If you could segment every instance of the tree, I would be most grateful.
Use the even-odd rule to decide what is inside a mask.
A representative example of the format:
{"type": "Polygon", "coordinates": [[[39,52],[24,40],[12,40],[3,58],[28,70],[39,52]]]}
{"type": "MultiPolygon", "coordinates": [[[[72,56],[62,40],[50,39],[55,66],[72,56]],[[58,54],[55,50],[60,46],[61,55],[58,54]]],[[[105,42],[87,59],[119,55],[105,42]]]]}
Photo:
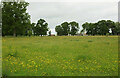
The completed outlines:
{"type": "Polygon", "coordinates": [[[79,30],[79,24],[77,22],[73,21],[74,22],[70,22],[69,24],[71,28],[70,33],[72,35],[76,35],[79,30]]]}
{"type": "Polygon", "coordinates": [[[120,22],[116,22],[115,25],[116,26],[115,30],[117,31],[116,34],[116,35],[120,35],[120,22]]]}
{"type": "Polygon", "coordinates": [[[87,34],[90,35],[92,35],[92,31],[93,27],[92,28],[92,23],[89,23],[89,24],[86,30],[87,30],[87,34]]]}
{"type": "Polygon", "coordinates": [[[39,35],[44,36],[42,35],[47,35],[48,28],[48,24],[44,19],[40,19],[40,21],[39,19],[35,28],[36,34],[39,35]]]}
{"type": "Polygon", "coordinates": [[[28,27],[30,24],[30,16],[27,12],[26,14],[27,6],[30,4],[24,1],[25,2],[20,2],[19,0],[15,2],[2,2],[2,23],[3,25],[2,26],[3,30],[2,31],[3,35],[11,35],[15,36],[20,35],[25,35],[26,32],[29,27],[28,27]]]}
{"type": "Polygon", "coordinates": [[[62,36],[63,35],[63,31],[64,31],[62,27],[60,26],[62,25],[58,25],[57,27],[56,25],[55,31],[56,31],[58,36],[62,36]]]}
{"type": "Polygon", "coordinates": [[[70,33],[70,29],[69,24],[68,22],[65,22],[61,24],[61,26],[63,29],[63,35],[68,35],[70,33]]]}
{"type": "Polygon", "coordinates": [[[35,28],[34,32],[36,36],[39,36],[41,34],[41,30],[39,26],[37,25],[33,28],[35,28]]]}
{"type": "Polygon", "coordinates": [[[117,30],[115,22],[114,22],[110,20],[105,21],[107,22],[107,26],[108,26],[110,30],[111,28],[112,34],[113,35],[117,35],[117,30]]]}
{"type": "Polygon", "coordinates": [[[69,22],[65,22],[60,25],[56,26],[55,31],[57,32],[57,36],[58,34],[59,36],[71,34],[72,35],[76,35],[79,30],[79,24],[76,22],[75,21],[68,23],[69,22]]]}
{"type": "Polygon", "coordinates": [[[106,33],[109,33],[109,26],[107,24],[106,20],[100,20],[102,21],[98,21],[98,23],[99,33],[98,31],[99,35],[106,35],[106,33]]]}
{"type": "Polygon", "coordinates": [[[86,32],[87,30],[86,34],[91,35],[97,35],[98,33],[97,23],[89,23],[88,25],[87,23],[86,32]]]}
{"type": "Polygon", "coordinates": [[[106,20],[102,20],[97,22],[97,23],[87,23],[87,22],[82,25],[83,29],[82,32],[86,31],[86,34],[88,34],[88,35],[106,35],[107,33],[110,33],[109,31],[110,31],[110,29],[112,29],[112,31],[114,31],[115,32],[116,31],[114,28],[115,28],[115,25],[114,22],[110,20],[107,20],[107,21],[106,20]],[[115,30],[115,31],[114,30],[115,30]]]}
{"type": "Polygon", "coordinates": [[[84,23],[82,26],[83,30],[81,31],[86,31],[87,28],[89,24],[88,22],[84,23]]]}
{"type": "Polygon", "coordinates": [[[35,23],[32,23],[31,25],[32,31],[35,37],[35,31],[36,33],[35,28],[35,23]]]}
{"type": "Polygon", "coordinates": [[[87,22],[83,24],[82,27],[83,28],[80,33],[85,33],[87,30],[89,23],[87,22]]]}
{"type": "Polygon", "coordinates": [[[49,32],[49,36],[51,36],[51,29],[49,32]]]}
{"type": "Polygon", "coordinates": [[[32,34],[32,30],[28,30],[28,33],[27,31],[29,38],[32,34]]]}

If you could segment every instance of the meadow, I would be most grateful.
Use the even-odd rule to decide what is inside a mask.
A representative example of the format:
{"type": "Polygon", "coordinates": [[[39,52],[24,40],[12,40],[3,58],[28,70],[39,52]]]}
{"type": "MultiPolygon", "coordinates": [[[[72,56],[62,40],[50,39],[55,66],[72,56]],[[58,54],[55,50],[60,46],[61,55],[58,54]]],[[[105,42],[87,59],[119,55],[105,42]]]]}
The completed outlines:
{"type": "Polygon", "coordinates": [[[47,37],[3,37],[2,40],[2,73],[4,77],[4,75],[11,76],[117,76],[118,74],[118,36],[107,36],[109,37],[103,36],[61,36],[49,37],[45,36],[47,37]]]}

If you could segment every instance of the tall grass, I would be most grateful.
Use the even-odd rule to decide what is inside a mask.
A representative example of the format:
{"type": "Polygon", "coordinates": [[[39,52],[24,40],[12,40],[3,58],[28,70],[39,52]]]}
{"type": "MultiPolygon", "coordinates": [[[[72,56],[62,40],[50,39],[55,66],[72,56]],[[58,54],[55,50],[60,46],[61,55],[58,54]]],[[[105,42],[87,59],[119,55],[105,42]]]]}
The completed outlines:
{"type": "Polygon", "coordinates": [[[116,36],[109,37],[101,36],[88,36],[84,37],[76,36],[65,36],[67,37],[62,36],[60,37],[14,37],[3,37],[2,42],[3,42],[2,46],[3,52],[2,54],[3,58],[3,75],[12,76],[117,76],[118,74],[118,37],[116,36]]]}

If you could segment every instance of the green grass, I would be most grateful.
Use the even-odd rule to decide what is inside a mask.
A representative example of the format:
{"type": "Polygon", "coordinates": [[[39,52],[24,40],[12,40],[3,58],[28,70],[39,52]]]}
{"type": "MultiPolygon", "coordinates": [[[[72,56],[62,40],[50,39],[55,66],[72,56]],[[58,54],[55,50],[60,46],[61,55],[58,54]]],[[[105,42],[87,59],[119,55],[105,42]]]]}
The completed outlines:
{"type": "Polygon", "coordinates": [[[64,36],[62,37],[15,37],[3,37],[2,42],[2,50],[3,68],[2,72],[4,77],[4,75],[11,76],[117,76],[118,74],[118,37],[116,36],[107,37],[105,36],[94,36],[96,37],[90,36],[83,37],[77,36],[64,36]]]}

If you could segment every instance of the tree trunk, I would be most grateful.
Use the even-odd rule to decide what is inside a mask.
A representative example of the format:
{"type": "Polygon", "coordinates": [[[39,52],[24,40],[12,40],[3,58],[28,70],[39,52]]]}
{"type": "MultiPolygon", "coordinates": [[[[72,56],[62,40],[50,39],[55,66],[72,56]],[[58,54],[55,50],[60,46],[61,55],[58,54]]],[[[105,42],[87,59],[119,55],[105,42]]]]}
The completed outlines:
{"type": "Polygon", "coordinates": [[[14,30],[13,36],[16,37],[16,30],[14,30]]]}

